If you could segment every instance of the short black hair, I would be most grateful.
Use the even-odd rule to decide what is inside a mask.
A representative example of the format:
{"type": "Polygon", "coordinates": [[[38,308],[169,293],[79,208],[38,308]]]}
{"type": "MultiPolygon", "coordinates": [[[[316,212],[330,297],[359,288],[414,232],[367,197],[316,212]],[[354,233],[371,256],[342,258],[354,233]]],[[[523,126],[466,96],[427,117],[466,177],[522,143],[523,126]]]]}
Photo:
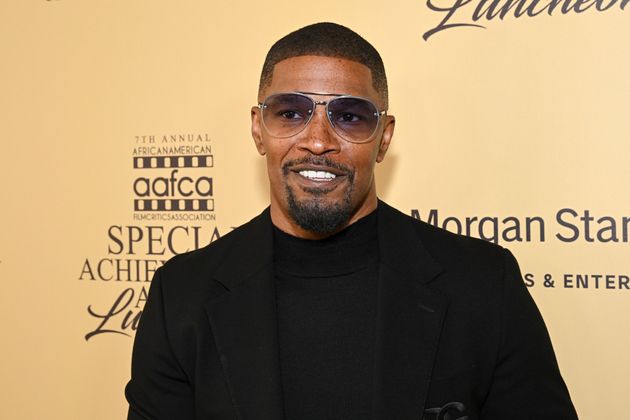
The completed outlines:
{"type": "Polygon", "coordinates": [[[371,44],[355,32],[344,26],[335,23],[321,22],[304,27],[290,33],[279,40],[272,46],[267,54],[262,70],[259,86],[259,95],[265,87],[271,84],[274,66],[281,61],[293,57],[309,55],[342,58],[360,63],[368,67],[371,71],[373,85],[387,108],[388,96],[387,80],[383,63],[379,53],[371,44]]]}

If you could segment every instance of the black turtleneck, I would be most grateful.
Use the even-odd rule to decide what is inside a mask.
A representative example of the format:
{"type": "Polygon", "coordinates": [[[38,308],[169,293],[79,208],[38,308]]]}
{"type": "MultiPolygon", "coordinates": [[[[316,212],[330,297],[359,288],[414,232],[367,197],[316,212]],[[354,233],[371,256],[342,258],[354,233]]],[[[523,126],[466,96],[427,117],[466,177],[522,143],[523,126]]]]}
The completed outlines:
{"type": "Polygon", "coordinates": [[[276,282],[280,363],[286,420],[316,420],[371,419],[378,261],[377,219],[376,211],[354,223],[341,232],[322,240],[307,240],[294,237],[274,228],[274,259],[276,282]]]}

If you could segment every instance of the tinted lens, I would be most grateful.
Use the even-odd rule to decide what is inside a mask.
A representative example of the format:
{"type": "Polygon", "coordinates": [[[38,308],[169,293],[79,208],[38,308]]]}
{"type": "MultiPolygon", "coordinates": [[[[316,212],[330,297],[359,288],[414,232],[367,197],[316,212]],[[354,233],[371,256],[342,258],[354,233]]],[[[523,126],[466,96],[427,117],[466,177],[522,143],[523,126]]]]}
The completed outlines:
{"type": "Polygon", "coordinates": [[[346,140],[353,142],[361,142],[369,140],[374,133],[378,125],[379,113],[375,105],[365,99],[348,97],[331,100],[328,105],[328,111],[330,120],[337,133],[346,140]]]}
{"type": "Polygon", "coordinates": [[[271,135],[278,137],[290,137],[300,132],[306,125],[310,119],[313,112],[314,102],[309,98],[302,95],[289,93],[273,95],[266,99],[263,105],[262,114],[263,122],[271,135]]]}

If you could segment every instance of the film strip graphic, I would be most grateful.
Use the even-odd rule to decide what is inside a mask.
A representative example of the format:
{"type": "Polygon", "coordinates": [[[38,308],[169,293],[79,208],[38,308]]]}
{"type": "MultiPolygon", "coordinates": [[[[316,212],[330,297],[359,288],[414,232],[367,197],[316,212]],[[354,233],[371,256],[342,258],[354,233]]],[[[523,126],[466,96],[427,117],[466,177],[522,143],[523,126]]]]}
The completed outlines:
{"type": "Polygon", "coordinates": [[[133,169],[152,169],[175,168],[209,168],[213,167],[213,155],[196,155],[192,156],[188,155],[177,155],[173,156],[165,156],[143,157],[133,157],[133,169]]]}
{"type": "Polygon", "coordinates": [[[134,199],[134,210],[138,211],[214,211],[214,199],[134,199]]]}

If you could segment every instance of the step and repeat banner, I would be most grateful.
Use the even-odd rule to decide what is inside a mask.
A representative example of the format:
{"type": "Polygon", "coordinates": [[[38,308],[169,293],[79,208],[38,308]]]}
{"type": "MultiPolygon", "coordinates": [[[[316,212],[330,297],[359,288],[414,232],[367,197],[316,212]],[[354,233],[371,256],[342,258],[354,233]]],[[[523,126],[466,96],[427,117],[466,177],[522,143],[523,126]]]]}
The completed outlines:
{"type": "Polygon", "coordinates": [[[269,203],[265,161],[257,153],[250,135],[250,107],[256,104],[259,73],[268,47],[286,33],[316,21],[333,21],[349,26],[374,44],[384,59],[390,86],[390,113],[397,117],[396,133],[388,155],[376,170],[379,196],[408,214],[457,233],[479,237],[509,248],[518,257],[525,281],[545,317],[564,376],[581,418],[591,420],[626,418],[630,305],[630,69],[628,0],[409,0],[386,3],[377,0],[321,1],[315,3],[116,0],[83,2],[72,0],[1,1],[0,8],[0,125],[2,137],[0,168],[2,187],[0,261],[2,328],[0,400],[4,419],[123,419],[127,413],[123,390],[129,377],[131,348],[154,271],[170,257],[209,244],[259,213],[269,203]]]}

